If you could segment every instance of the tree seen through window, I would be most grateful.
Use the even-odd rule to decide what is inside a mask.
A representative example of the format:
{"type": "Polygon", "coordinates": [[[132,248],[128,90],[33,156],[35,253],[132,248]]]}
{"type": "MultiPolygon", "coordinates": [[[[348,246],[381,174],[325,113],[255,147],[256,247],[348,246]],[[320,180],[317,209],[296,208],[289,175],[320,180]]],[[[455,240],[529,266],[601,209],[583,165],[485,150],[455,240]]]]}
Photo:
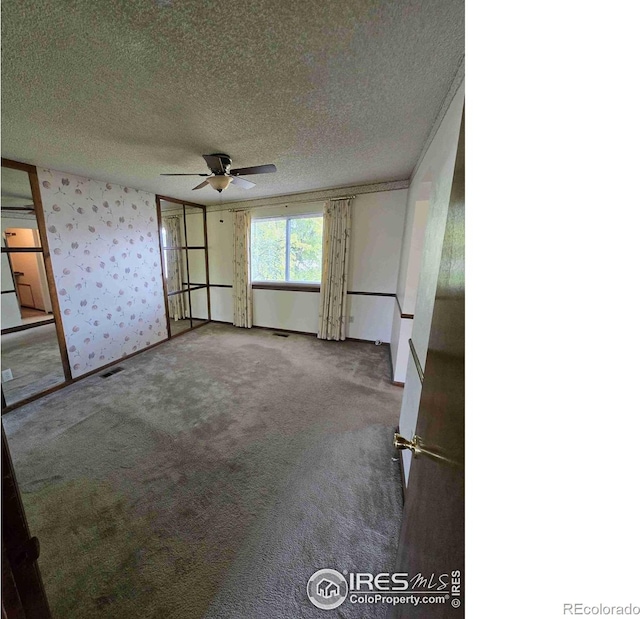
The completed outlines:
{"type": "Polygon", "coordinates": [[[321,278],[322,260],[322,242],[323,216],[313,215],[284,218],[274,218],[256,219],[252,220],[251,243],[252,281],[279,282],[319,283],[321,278]]]}

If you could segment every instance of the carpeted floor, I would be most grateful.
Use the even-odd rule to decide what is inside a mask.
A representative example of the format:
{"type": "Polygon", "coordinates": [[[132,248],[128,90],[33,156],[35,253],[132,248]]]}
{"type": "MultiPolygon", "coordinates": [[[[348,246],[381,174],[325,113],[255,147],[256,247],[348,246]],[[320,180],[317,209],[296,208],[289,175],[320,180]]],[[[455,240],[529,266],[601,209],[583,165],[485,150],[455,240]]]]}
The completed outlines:
{"type": "Polygon", "coordinates": [[[65,380],[59,347],[54,324],[46,324],[28,330],[2,335],[1,342],[1,351],[2,369],[11,369],[14,379],[3,383],[3,389],[7,403],[12,404],[61,383],[65,380]]]}
{"type": "MultiPolygon", "coordinates": [[[[400,475],[391,443],[403,392],[389,383],[388,348],[360,342],[328,342],[300,334],[284,338],[262,329],[244,330],[212,323],[122,363],[123,371],[105,379],[96,375],[3,416],[31,529],[41,539],[41,570],[56,619],[127,618],[286,618],[331,616],[311,605],[304,592],[309,575],[323,567],[354,571],[392,571],[401,517],[400,475]]],[[[331,614],[341,617],[384,617],[385,607],[344,604],[331,614]]]]}
{"type": "Polygon", "coordinates": [[[171,335],[175,336],[183,332],[191,329],[193,324],[193,329],[207,322],[206,320],[199,319],[195,318],[192,320],[187,318],[178,320],[171,319],[169,323],[169,327],[171,335]]]}
{"type": "Polygon", "coordinates": [[[170,320],[169,327],[172,336],[174,336],[185,331],[189,330],[191,327],[191,322],[188,318],[186,319],[176,320],[172,319],[170,320]]]}

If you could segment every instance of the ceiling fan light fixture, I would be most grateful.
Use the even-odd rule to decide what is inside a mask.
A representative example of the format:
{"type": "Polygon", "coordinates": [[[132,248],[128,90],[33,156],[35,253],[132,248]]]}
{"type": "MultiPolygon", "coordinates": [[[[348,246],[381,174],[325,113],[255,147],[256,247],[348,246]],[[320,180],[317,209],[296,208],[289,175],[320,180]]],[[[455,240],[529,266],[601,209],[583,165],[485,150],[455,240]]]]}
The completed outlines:
{"type": "Polygon", "coordinates": [[[241,168],[231,169],[232,160],[228,155],[220,153],[219,154],[203,155],[209,169],[211,176],[207,173],[174,173],[162,174],[162,176],[191,176],[208,177],[191,190],[200,190],[208,185],[220,193],[233,183],[236,188],[245,189],[250,189],[255,187],[255,183],[244,178],[241,176],[258,174],[275,173],[277,170],[275,164],[266,164],[241,168]]]}
{"type": "Polygon", "coordinates": [[[207,181],[213,188],[219,192],[221,192],[228,187],[232,180],[230,176],[217,175],[208,178],[207,181]]]}

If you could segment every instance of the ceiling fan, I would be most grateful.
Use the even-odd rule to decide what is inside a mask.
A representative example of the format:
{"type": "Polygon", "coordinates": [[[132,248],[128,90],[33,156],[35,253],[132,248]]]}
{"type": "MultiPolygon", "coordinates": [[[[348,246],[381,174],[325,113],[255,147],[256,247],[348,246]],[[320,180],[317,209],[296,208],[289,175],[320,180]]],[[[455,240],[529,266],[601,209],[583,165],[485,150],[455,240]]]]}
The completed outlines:
{"type": "Polygon", "coordinates": [[[250,189],[256,184],[239,176],[256,174],[273,173],[277,171],[275,165],[271,164],[241,168],[231,169],[232,160],[227,154],[219,153],[202,156],[205,161],[212,174],[160,174],[164,176],[196,176],[207,177],[207,179],[192,189],[197,190],[209,185],[221,193],[225,189],[231,184],[233,184],[244,189],[250,189]]]}

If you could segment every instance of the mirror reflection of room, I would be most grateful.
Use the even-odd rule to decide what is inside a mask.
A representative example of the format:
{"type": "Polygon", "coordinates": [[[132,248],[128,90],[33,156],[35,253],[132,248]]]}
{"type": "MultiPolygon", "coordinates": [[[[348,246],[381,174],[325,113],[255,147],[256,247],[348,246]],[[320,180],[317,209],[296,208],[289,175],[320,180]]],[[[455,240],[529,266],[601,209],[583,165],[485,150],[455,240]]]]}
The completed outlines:
{"type": "MultiPolygon", "coordinates": [[[[2,257],[2,284],[3,302],[2,329],[41,320],[52,320],[52,310],[42,253],[5,253],[2,257]]],[[[27,173],[17,170],[2,168],[2,236],[3,248],[41,248],[39,232],[27,173]]]]}
{"type": "Polygon", "coordinates": [[[2,309],[1,321],[2,331],[2,389],[8,406],[65,381],[58,342],[34,204],[31,193],[28,172],[2,167],[1,199],[2,249],[1,261],[2,309]]]}
{"type": "Polygon", "coordinates": [[[173,336],[205,323],[209,320],[207,275],[206,270],[207,261],[204,232],[206,214],[204,208],[182,205],[184,204],[160,199],[161,221],[161,236],[163,249],[164,275],[166,283],[170,334],[173,336]]]}

